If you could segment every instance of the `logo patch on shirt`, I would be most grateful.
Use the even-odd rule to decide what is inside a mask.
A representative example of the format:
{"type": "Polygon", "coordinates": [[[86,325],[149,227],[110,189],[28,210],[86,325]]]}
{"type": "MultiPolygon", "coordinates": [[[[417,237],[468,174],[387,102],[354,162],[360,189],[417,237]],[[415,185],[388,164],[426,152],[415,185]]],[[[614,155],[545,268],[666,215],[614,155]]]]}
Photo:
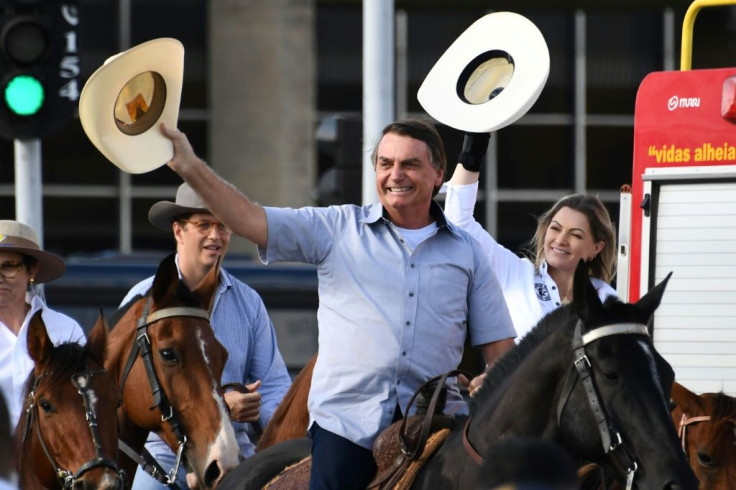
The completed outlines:
{"type": "Polygon", "coordinates": [[[550,301],[551,297],[545,284],[543,283],[535,283],[535,286],[536,294],[539,300],[544,301],[550,301]]]}

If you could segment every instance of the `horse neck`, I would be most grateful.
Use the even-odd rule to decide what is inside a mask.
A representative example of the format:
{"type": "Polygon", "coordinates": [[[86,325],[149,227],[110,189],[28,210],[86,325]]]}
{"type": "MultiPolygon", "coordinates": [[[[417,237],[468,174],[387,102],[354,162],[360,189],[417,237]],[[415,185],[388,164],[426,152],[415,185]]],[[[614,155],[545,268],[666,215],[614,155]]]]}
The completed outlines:
{"type": "Polygon", "coordinates": [[[478,435],[482,434],[478,449],[486,449],[500,438],[514,435],[535,436],[551,436],[556,427],[556,412],[560,391],[572,364],[569,336],[561,330],[552,334],[530,351],[493,391],[489,393],[473,414],[470,429],[470,438],[478,439],[478,435]],[[519,410],[519,407],[527,407],[527,410],[519,410]]]}

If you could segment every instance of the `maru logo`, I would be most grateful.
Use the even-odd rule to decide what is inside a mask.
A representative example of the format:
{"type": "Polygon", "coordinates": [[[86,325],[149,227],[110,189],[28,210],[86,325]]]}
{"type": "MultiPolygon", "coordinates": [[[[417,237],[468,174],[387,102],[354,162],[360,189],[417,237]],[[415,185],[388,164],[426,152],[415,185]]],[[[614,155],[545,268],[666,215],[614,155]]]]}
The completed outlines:
{"type": "Polygon", "coordinates": [[[678,97],[677,95],[673,95],[673,96],[669,98],[667,105],[669,111],[673,111],[679,108],[695,108],[700,107],[700,98],[698,97],[684,98],[686,97],[678,97]]]}

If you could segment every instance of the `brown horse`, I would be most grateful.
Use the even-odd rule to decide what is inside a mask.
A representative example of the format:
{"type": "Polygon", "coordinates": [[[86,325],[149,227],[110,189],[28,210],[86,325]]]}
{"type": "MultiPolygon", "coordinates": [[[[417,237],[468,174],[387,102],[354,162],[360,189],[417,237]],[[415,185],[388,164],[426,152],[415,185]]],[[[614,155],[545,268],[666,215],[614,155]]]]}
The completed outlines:
{"type": "Polygon", "coordinates": [[[306,436],[309,419],[309,415],[307,407],[307,401],[311,383],[313,369],[317,359],[316,353],[294,379],[290,387],[272,416],[258,442],[256,451],[262,450],[284,441],[302,438],[306,436]]]}
{"type": "Polygon", "coordinates": [[[115,461],[117,452],[118,432],[116,412],[120,402],[120,394],[116,382],[103,368],[108,330],[102,318],[95,324],[86,347],[75,343],[64,343],[54,347],[39,311],[30,321],[27,340],[29,354],[35,365],[26,385],[24,407],[16,432],[16,456],[20,487],[24,489],[47,488],[77,488],[116,489],[123,486],[115,461]]]}
{"type": "MultiPolygon", "coordinates": [[[[177,460],[188,467],[187,483],[191,486],[213,488],[228,471],[239,464],[240,452],[219,383],[228,353],[214,335],[207,312],[217,284],[217,265],[192,292],[180,281],[173,253],[161,262],[147,296],[136,298],[117,312],[109,338],[109,354],[106,365],[122,387],[123,405],[118,414],[121,426],[121,448],[128,457],[121,457],[120,463],[128,475],[133,475],[149,431],[157,433],[177,455],[177,460]]],[[[163,478],[174,481],[178,464],[163,478]]]]}
{"type": "Polygon", "coordinates": [[[674,383],[670,398],[676,404],[672,412],[673,420],[692,468],[700,482],[699,490],[724,490],[736,488],[736,399],[722,393],[708,393],[697,395],[678,383],[674,383]]]}

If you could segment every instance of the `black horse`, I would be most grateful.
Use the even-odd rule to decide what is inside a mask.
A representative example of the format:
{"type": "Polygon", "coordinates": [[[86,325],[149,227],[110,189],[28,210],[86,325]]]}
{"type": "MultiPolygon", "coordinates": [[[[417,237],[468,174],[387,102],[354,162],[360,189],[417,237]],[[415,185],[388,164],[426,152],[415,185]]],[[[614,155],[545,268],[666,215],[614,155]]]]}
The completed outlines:
{"type": "MultiPolygon", "coordinates": [[[[596,462],[610,475],[630,487],[651,490],[695,490],[699,485],[679,446],[666,401],[675,376],[671,367],[654,349],[647,326],[663,295],[667,278],[635,304],[627,304],[614,299],[601,303],[582,263],[575,273],[573,303],[546,316],[532,332],[490,370],[482,388],[471,404],[470,417],[459,420],[455,429],[417,475],[412,488],[473,488],[483,455],[496,443],[510,437],[540,437],[560,444],[581,463],[596,462]]],[[[261,453],[248,460],[225,479],[230,482],[238,481],[237,488],[251,488],[276,466],[274,458],[279,452],[278,445],[265,454],[261,453]]],[[[292,451],[282,451],[284,459],[293,458],[292,451]]]]}

